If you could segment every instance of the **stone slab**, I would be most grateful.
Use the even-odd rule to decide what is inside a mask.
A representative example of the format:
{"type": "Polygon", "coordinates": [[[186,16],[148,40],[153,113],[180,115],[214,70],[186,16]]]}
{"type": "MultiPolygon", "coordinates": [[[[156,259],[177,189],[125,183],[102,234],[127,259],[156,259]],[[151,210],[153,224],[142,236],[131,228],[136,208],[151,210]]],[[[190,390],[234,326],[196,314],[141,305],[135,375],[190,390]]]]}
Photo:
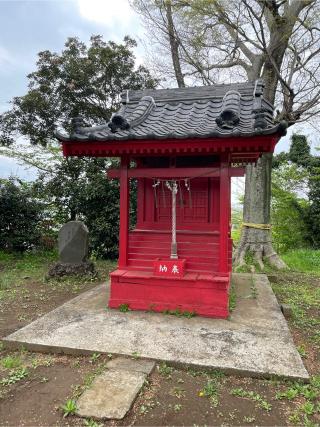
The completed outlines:
{"type": "Polygon", "coordinates": [[[89,233],[88,229],[82,221],[69,221],[61,227],[59,231],[58,238],[59,259],[61,264],[79,264],[87,260],[88,253],[89,233]]]}
{"type": "Polygon", "coordinates": [[[76,414],[82,417],[101,419],[122,419],[127,413],[144,383],[146,376],[144,373],[135,371],[120,369],[113,369],[107,371],[95,378],[90,388],[84,391],[77,402],[77,409],[76,414]]]}
{"type": "Polygon", "coordinates": [[[114,359],[113,359],[107,363],[107,368],[110,369],[118,369],[127,370],[145,373],[145,374],[149,375],[155,367],[155,363],[156,362],[143,359],[131,359],[122,357],[118,357],[114,359]]]}
{"type": "Polygon", "coordinates": [[[8,347],[18,348],[22,345],[31,350],[72,353],[77,354],[95,352],[131,356],[136,353],[143,358],[166,361],[171,363],[192,365],[204,368],[218,368],[227,372],[255,376],[282,376],[293,379],[300,378],[307,380],[309,376],[295,347],[287,325],[266,275],[235,274],[232,279],[235,285],[237,296],[237,303],[230,320],[214,319],[196,317],[189,319],[156,313],[134,311],[123,313],[117,310],[107,309],[108,286],[102,285],[82,294],[14,333],[3,340],[8,347]],[[255,284],[257,297],[253,299],[251,293],[252,279],[255,284]]]}

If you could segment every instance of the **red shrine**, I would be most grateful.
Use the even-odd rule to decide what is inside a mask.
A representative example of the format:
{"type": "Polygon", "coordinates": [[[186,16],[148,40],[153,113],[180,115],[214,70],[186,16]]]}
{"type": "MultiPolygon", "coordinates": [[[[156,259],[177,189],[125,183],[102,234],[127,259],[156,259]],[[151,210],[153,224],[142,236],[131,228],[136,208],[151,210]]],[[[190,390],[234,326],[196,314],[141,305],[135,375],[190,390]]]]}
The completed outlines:
{"type": "Polygon", "coordinates": [[[273,106],[263,98],[263,81],[256,82],[177,89],[128,91],[122,95],[122,106],[108,124],[94,127],[84,127],[81,118],[74,119],[74,129],[70,137],[58,132],[57,137],[63,144],[64,156],[84,156],[119,157],[121,161],[119,169],[112,169],[107,172],[108,179],[120,179],[120,219],[118,268],[111,274],[111,287],[109,307],[116,308],[125,303],[133,310],[151,310],[155,311],[176,310],[193,312],[202,316],[226,318],[229,314],[228,303],[232,257],[232,243],[230,235],[230,186],[232,177],[243,176],[245,164],[256,161],[262,153],[273,152],[275,145],[286,130],[286,123],[273,123],[273,106]],[[137,179],[137,222],[134,229],[129,230],[129,179],[137,179]]]}

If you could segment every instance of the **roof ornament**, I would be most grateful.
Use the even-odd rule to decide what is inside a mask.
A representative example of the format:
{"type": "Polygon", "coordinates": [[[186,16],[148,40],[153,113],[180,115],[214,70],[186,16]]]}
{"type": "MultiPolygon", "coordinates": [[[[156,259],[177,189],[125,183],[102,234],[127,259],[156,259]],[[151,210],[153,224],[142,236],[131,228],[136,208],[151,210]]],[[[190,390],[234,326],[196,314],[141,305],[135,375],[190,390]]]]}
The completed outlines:
{"type": "Polygon", "coordinates": [[[217,118],[216,117],[216,122],[218,126],[224,129],[232,129],[239,123],[240,119],[240,106],[241,96],[239,92],[234,90],[229,90],[225,95],[223,99],[222,104],[221,112],[217,118]]]}
{"type": "Polygon", "coordinates": [[[72,134],[82,133],[81,132],[81,127],[82,129],[85,125],[83,118],[80,116],[78,116],[71,119],[71,124],[72,134]]]}
{"type": "Polygon", "coordinates": [[[116,133],[119,130],[127,130],[130,128],[130,124],[128,122],[125,117],[119,114],[115,114],[111,119],[111,120],[108,124],[108,126],[110,129],[112,133],[116,133]]]}
{"type": "Polygon", "coordinates": [[[265,116],[266,111],[264,108],[260,108],[253,111],[255,115],[254,120],[254,128],[257,129],[266,129],[268,126],[268,122],[265,116]]]}

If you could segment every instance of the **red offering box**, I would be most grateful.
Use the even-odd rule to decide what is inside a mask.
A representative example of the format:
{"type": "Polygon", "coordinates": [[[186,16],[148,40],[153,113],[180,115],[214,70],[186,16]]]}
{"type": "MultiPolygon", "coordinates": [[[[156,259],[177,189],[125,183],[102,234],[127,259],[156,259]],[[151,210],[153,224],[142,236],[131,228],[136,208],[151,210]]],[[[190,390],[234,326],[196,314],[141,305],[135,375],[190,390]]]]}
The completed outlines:
{"type": "Polygon", "coordinates": [[[184,276],[185,272],[185,266],[186,260],[184,259],[161,259],[159,258],[154,261],[154,275],[157,276],[172,277],[179,278],[184,276]]]}

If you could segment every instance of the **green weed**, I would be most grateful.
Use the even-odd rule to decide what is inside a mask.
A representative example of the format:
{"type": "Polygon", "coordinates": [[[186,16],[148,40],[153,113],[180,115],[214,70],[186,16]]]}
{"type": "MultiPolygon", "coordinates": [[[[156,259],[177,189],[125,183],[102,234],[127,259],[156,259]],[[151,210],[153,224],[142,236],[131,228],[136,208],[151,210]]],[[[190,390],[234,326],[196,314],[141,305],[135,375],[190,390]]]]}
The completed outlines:
{"type": "Polygon", "coordinates": [[[199,392],[199,396],[201,397],[204,396],[209,398],[211,402],[214,407],[217,407],[219,402],[218,397],[218,384],[216,380],[209,380],[205,385],[203,389],[199,392]]]}
{"type": "Polygon", "coordinates": [[[72,399],[68,399],[65,404],[61,406],[61,408],[63,412],[63,416],[64,418],[70,415],[76,414],[75,413],[77,409],[77,406],[75,400],[72,399]]]}
{"type": "MultiPolygon", "coordinates": [[[[314,343],[318,347],[320,347],[320,317],[313,315],[313,312],[320,309],[320,287],[315,285],[305,277],[301,277],[284,279],[283,278],[275,283],[272,283],[272,287],[279,301],[279,302],[290,305],[292,309],[292,320],[295,326],[308,334],[308,339],[314,343]]],[[[302,345],[299,349],[302,357],[306,354],[302,345]]]]}
{"type": "Polygon", "coordinates": [[[103,424],[101,423],[99,423],[92,419],[85,419],[84,422],[84,426],[89,427],[103,427],[103,424]]]}
{"type": "Polygon", "coordinates": [[[182,317],[191,318],[196,316],[196,313],[193,311],[183,311],[179,308],[172,310],[167,309],[162,311],[163,314],[172,315],[178,317],[182,317]]]}
{"type": "Polygon", "coordinates": [[[252,273],[251,277],[250,294],[251,298],[253,299],[257,299],[258,293],[255,281],[254,275],[252,273]]]}
{"type": "Polygon", "coordinates": [[[309,384],[302,384],[304,383],[295,382],[289,387],[284,391],[276,394],[276,399],[285,399],[292,400],[299,396],[304,398],[310,401],[315,400],[319,397],[320,391],[319,376],[314,376],[316,377],[312,377],[309,384]]]}
{"type": "Polygon", "coordinates": [[[147,414],[150,410],[154,408],[155,404],[155,402],[151,401],[150,402],[146,402],[146,403],[140,406],[140,410],[139,411],[141,415],[143,415],[147,414]]]}
{"type": "Polygon", "coordinates": [[[7,386],[15,383],[27,377],[28,376],[28,372],[26,368],[19,368],[10,372],[8,377],[2,379],[0,383],[2,385],[7,386]]]}
{"type": "Polygon", "coordinates": [[[141,357],[139,353],[136,351],[134,352],[133,352],[131,356],[132,356],[132,359],[137,360],[141,357]]]}
{"type": "Polygon", "coordinates": [[[129,311],[130,311],[129,304],[120,304],[119,307],[118,306],[120,312],[125,313],[129,311]]]}
{"type": "Polygon", "coordinates": [[[301,345],[297,347],[297,350],[302,358],[306,358],[307,356],[307,352],[304,345],[301,345]]]}
{"type": "Polygon", "coordinates": [[[235,286],[233,281],[231,281],[231,284],[229,294],[229,310],[230,312],[234,311],[234,310],[236,306],[236,302],[237,302],[235,286]]]}
{"type": "Polygon", "coordinates": [[[90,363],[94,363],[100,358],[101,354],[99,353],[93,353],[89,360],[90,363]]]}
{"type": "Polygon", "coordinates": [[[16,356],[11,356],[9,355],[2,359],[1,360],[1,364],[4,368],[9,369],[17,368],[21,366],[22,363],[20,357],[16,356]]]}
{"type": "Polygon", "coordinates": [[[238,388],[231,390],[231,394],[237,397],[247,398],[256,402],[257,402],[258,406],[263,409],[267,411],[271,411],[272,407],[272,405],[267,402],[267,401],[263,399],[261,395],[253,391],[247,391],[242,388],[238,388]]]}
{"type": "Polygon", "coordinates": [[[172,377],[172,373],[174,372],[174,368],[169,366],[164,362],[161,363],[161,364],[157,366],[157,367],[159,374],[168,379],[171,379],[172,377]]]}

